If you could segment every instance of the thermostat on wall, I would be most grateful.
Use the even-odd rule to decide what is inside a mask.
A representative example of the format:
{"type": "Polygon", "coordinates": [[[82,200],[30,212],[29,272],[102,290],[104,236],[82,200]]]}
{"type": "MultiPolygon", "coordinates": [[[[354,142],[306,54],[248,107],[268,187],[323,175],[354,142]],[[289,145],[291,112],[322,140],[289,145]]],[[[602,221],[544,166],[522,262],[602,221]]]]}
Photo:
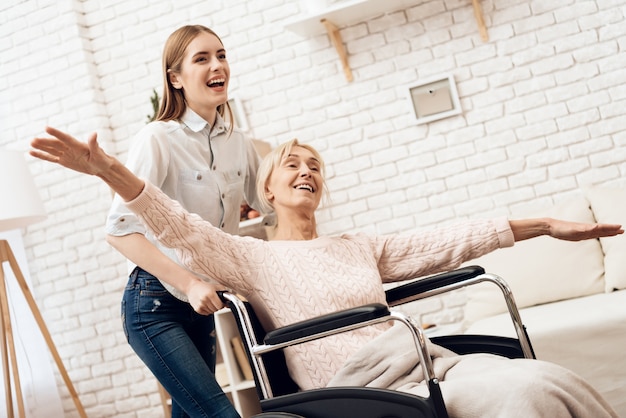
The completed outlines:
{"type": "Polygon", "coordinates": [[[451,75],[442,75],[424,80],[407,88],[411,110],[412,117],[418,125],[461,113],[460,103],[453,76],[451,75]]]}

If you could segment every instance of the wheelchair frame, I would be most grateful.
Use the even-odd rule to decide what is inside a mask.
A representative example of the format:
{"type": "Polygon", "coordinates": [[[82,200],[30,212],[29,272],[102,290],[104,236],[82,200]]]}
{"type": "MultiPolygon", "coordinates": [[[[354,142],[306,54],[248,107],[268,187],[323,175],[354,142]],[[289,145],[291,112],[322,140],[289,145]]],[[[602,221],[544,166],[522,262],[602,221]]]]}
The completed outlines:
{"type": "MultiPolygon", "coordinates": [[[[296,323],[265,333],[250,305],[232,293],[220,292],[221,296],[234,315],[253,373],[263,413],[257,417],[284,416],[315,418],[336,418],[348,416],[373,417],[448,417],[438,380],[434,373],[423,330],[413,319],[382,304],[371,304],[325,315],[296,323]],[[282,376],[278,380],[286,380],[287,384],[272,382],[271,372],[267,365],[284,361],[281,349],[338,333],[384,322],[389,320],[402,322],[411,332],[429,390],[429,397],[424,397],[383,389],[356,387],[331,387],[299,392],[297,386],[286,376],[286,370],[281,370],[282,376]]],[[[510,288],[503,279],[493,274],[487,274],[481,266],[471,266],[425,278],[421,278],[386,291],[388,306],[395,306],[433,296],[467,286],[487,281],[498,286],[503,294],[518,338],[475,335],[458,335],[430,338],[433,343],[442,345],[460,354],[484,352],[513,357],[536,358],[510,288]]]]}

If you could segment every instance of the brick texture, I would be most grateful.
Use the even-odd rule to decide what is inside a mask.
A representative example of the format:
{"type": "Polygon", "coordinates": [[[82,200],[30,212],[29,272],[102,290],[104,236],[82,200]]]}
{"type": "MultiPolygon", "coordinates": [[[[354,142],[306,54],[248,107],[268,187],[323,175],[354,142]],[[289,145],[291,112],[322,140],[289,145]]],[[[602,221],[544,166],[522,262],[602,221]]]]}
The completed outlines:
{"type": "MultiPolygon", "coordinates": [[[[490,37],[487,43],[480,39],[469,0],[416,0],[408,7],[340,28],[355,80],[347,83],[338,56],[326,35],[303,37],[282,28],[286,22],[304,12],[304,6],[292,0],[136,1],[7,0],[0,7],[0,55],[0,146],[27,151],[29,140],[49,124],[84,138],[96,130],[104,147],[124,160],[133,134],[146,123],[153,89],[161,89],[160,56],[166,36],[182,24],[199,23],[213,28],[224,40],[232,70],[231,95],[240,98],[251,128],[250,135],[275,145],[295,137],[320,149],[327,160],[332,198],[319,213],[319,230],[325,235],[357,230],[384,233],[417,229],[461,219],[509,214],[539,208],[579,193],[582,187],[593,185],[626,186],[626,115],[626,18],[626,0],[563,0],[547,2],[493,0],[481,2],[490,37]],[[424,125],[415,125],[410,117],[407,86],[443,72],[455,75],[463,113],[424,125]]],[[[125,280],[125,261],[104,242],[103,225],[112,194],[101,182],[30,159],[30,166],[48,211],[49,219],[25,229],[24,238],[35,296],[90,417],[159,417],[162,413],[154,379],[126,344],[119,320],[119,303],[125,280]]],[[[463,293],[432,301],[420,311],[424,323],[453,324],[462,319],[463,293]]],[[[68,418],[78,416],[60,378],[59,385],[68,418]]]]}

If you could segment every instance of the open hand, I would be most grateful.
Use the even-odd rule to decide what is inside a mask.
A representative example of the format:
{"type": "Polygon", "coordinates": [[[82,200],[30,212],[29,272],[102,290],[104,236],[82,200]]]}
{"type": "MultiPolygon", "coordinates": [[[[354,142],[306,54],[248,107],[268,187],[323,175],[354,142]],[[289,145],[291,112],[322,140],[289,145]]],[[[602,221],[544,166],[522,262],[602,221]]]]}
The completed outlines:
{"type": "Polygon", "coordinates": [[[29,153],[32,156],[45,161],[56,163],[70,169],[83,173],[97,175],[105,170],[112,165],[113,158],[104,152],[97,142],[97,134],[93,133],[89,138],[87,143],[80,141],[68,134],[51,127],[46,127],[46,132],[53,137],[37,137],[32,140],[30,144],[32,148],[29,153]]]}
{"type": "Polygon", "coordinates": [[[577,241],[596,238],[613,236],[624,233],[624,230],[620,224],[603,224],[597,223],[593,224],[572,222],[555,219],[550,219],[549,226],[550,227],[549,234],[551,236],[558,239],[570,241],[577,241]]]}

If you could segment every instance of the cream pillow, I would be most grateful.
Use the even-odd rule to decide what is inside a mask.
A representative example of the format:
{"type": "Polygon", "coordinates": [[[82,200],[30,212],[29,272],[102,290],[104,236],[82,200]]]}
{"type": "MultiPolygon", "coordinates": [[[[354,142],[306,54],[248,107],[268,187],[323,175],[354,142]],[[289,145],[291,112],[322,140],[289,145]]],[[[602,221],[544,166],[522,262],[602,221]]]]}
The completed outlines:
{"type": "MultiPolygon", "coordinates": [[[[620,188],[591,188],[586,190],[586,195],[591,205],[595,219],[600,223],[615,223],[626,225],[626,189],[620,188]]],[[[601,238],[600,241],[604,256],[605,280],[605,291],[610,292],[617,289],[626,289],[626,234],[613,237],[601,238]]]]}
{"type": "MultiPolygon", "coordinates": [[[[518,308],[604,292],[603,263],[603,255],[599,240],[595,239],[577,242],[564,241],[545,236],[517,242],[512,248],[500,249],[470,262],[465,265],[477,264],[485,268],[486,272],[495,274],[503,278],[511,287],[518,308]]],[[[502,292],[491,282],[467,287],[468,301],[465,313],[466,320],[470,323],[482,318],[507,311],[502,292]]],[[[515,218],[549,217],[578,222],[595,222],[587,200],[582,197],[529,216],[516,216],[515,218]]]]}

